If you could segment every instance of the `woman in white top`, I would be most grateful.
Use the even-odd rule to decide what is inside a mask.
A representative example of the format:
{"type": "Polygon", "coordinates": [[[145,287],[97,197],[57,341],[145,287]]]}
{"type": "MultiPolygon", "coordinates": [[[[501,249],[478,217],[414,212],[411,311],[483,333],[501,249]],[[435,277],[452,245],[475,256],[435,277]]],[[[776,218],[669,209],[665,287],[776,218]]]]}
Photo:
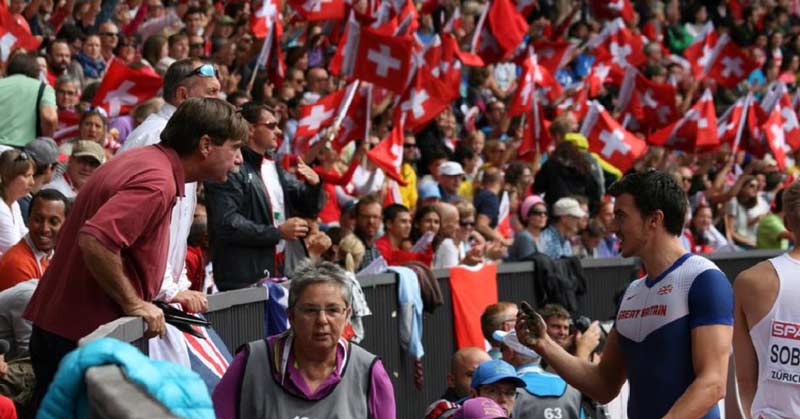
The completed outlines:
{"type": "Polygon", "coordinates": [[[4,254],[7,250],[16,244],[27,234],[28,230],[23,221],[19,205],[17,201],[28,194],[34,185],[34,178],[35,164],[28,154],[23,151],[13,149],[3,152],[0,156],[0,194],[3,202],[0,206],[0,255],[4,254]]]}

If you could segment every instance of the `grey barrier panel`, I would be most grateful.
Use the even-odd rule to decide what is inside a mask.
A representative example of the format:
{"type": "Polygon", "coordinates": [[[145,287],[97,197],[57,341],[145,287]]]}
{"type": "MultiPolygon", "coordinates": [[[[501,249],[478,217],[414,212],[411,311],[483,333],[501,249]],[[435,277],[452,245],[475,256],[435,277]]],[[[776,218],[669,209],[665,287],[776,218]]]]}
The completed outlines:
{"type": "Polygon", "coordinates": [[[631,281],[638,277],[640,266],[638,259],[631,258],[627,259],[615,258],[611,259],[581,259],[587,284],[587,292],[579,301],[578,313],[597,320],[605,320],[613,318],[616,313],[616,306],[614,300],[616,294],[623,291],[631,281]]]}
{"type": "Polygon", "coordinates": [[[265,307],[268,296],[265,287],[255,287],[220,293],[208,296],[209,308],[206,317],[232,354],[242,345],[248,342],[264,338],[265,332],[265,307]]]}
{"type": "Polygon", "coordinates": [[[115,338],[122,341],[130,343],[145,354],[149,354],[147,340],[143,337],[145,329],[145,323],[140,317],[122,317],[100,326],[92,333],[80,339],[79,344],[82,346],[94,340],[105,337],[115,338]]]}
{"type": "Polygon", "coordinates": [[[704,255],[716,263],[719,267],[726,275],[732,283],[738,274],[742,271],[753,266],[762,261],[777,256],[784,252],[780,250],[752,250],[754,251],[741,252],[715,253],[704,255]]]}
{"type": "Polygon", "coordinates": [[[165,407],[140,387],[127,379],[121,369],[114,364],[88,368],[85,377],[90,408],[89,419],[148,419],[153,418],[178,419],[165,407]]]}

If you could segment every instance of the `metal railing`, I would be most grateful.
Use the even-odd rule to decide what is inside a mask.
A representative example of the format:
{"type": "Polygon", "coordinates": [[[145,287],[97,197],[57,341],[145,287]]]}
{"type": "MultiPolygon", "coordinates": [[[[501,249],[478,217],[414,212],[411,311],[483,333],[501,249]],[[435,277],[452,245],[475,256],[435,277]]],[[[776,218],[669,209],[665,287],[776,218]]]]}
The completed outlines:
{"type": "MultiPolygon", "coordinates": [[[[414,362],[399,347],[396,276],[392,273],[358,277],[373,315],[364,318],[366,335],[361,345],[380,357],[393,383],[397,405],[397,416],[401,418],[422,417],[426,406],[443,394],[447,386],[446,379],[455,345],[449,273],[446,269],[434,271],[442,291],[444,303],[433,313],[425,313],[423,321],[423,345],[426,353],[422,360],[425,381],[422,390],[417,390],[414,381],[414,362]]],[[[244,343],[264,337],[264,314],[266,291],[261,287],[209,295],[209,311],[206,315],[231,352],[244,343]]],[[[584,259],[582,263],[587,281],[587,294],[579,301],[579,312],[593,319],[610,319],[615,313],[614,296],[640,274],[640,262],[635,259],[584,259]]],[[[505,301],[536,300],[533,281],[534,262],[500,263],[497,278],[499,299],[505,301]]],[[[86,338],[109,336],[130,342],[147,353],[147,342],[143,339],[144,325],[140,318],[123,318],[105,325],[86,338]]],[[[743,270],[762,260],[780,254],[775,251],[752,251],[748,252],[711,254],[709,258],[715,262],[731,281],[743,270]]]]}

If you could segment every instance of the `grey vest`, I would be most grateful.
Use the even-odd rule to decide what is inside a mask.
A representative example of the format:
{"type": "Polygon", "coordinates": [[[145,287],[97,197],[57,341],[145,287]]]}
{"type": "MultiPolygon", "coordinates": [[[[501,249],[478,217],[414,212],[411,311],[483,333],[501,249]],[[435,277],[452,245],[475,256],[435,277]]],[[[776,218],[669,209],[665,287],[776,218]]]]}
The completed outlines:
{"type": "Polygon", "coordinates": [[[368,402],[373,364],[379,358],[354,344],[349,345],[347,361],[342,371],[342,379],[328,395],[319,400],[312,401],[288,392],[274,379],[273,372],[272,353],[268,350],[266,339],[248,343],[249,351],[240,393],[239,417],[251,419],[365,419],[369,417],[368,402]]]}
{"type": "Polygon", "coordinates": [[[582,398],[581,393],[576,389],[567,385],[564,392],[560,397],[554,396],[538,396],[523,388],[517,389],[517,398],[514,407],[512,417],[515,419],[539,419],[543,418],[554,419],[580,419],[580,415],[582,398]]]}

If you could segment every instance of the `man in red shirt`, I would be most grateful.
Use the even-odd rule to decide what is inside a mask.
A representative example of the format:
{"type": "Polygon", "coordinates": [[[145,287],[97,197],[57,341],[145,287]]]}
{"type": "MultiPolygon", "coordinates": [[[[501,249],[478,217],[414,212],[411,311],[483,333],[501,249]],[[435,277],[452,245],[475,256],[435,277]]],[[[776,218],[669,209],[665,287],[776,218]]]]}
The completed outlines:
{"type": "Polygon", "coordinates": [[[427,247],[428,251],[420,252],[403,250],[403,242],[409,239],[411,227],[411,215],[407,207],[401,204],[392,204],[384,209],[383,214],[385,234],[376,240],[374,244],[390,266],[396,266],[412,261],[418,261],[430,266],[433,253],[429,251],[430,247],[427,247]]]}
{"type": "Polygon", "coordinates": [[[159,292],[166,267],[170,222],[172,209],[186,182],[205,181],[225,182],[229,173],[236,170],[242,159],[240,149],[248,129],[247,124],[232,105],[218,99],[192,98],[181,104],[161,134],[162,143],[133,150],[119,156],[95,171],[79,194],[63,227],[54,256],[23,316],[33,322],[30,351],[37,380],[34,401],[36,406],[41,402],[63,356],[75,348],[78,340],[102,325],[123,316],[141,316],[147,324],[146,338],[164,334],[165,328],[164,313],[150,302],[159,292]]]}

